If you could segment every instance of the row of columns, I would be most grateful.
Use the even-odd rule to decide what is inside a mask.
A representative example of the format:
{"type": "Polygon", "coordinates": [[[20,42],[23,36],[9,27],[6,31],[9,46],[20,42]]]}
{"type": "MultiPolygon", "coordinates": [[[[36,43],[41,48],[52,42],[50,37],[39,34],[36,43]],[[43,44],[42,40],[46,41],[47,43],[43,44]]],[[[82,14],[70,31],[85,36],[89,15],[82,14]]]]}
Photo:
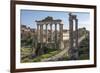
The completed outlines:
{"type": "Polygon", "coordinates": [[[45,25],[46,29],[45,27],[46,33],[46,43],[48,43],[48,25],[50,25],[50,35],[49,33],[50,37],[50,41],[52,44],[53,40],[53,31],[52,33],[53,29],[52,31],[52,25],[55,25],[55,40],[54,38],[55,42],[55,46],[57,46],[58,40],[61,42],[63,41],[63,24],[59,24],[59,30],[60,35],[59,40],[57,36],[58,36],[57,31],[57,26],[58,24],[37,24],[37,41],[41,43],[43,43],[43,37],[44,39],[43,34],[44,30],[43,26],[45,25]]]}
{"type": "MultiPolygon", "coordinates": [[[[78,46],[78,20],[76,15],[72,15],[70,12],[69,17],[69,55],[71,59],[78,59],[78,50],[77,52],[78,46]],[[75,21],[75,36],[74,34],[73,25],[73,21],[75,21]],[[73,44],[75,43],[75,45],[73,44]],[[75,42],[74,41],[75,39],[75,42]]],[[[42,48],[44,41],[43,43],[44,35],[43,37],[44,33],[43,35],[44,30],[43,26],[45,25],[46,26],[45,31],[46,29],[46,43],[48,43],[48,25],[50,25],[50,31],[51,29],[50,34],[50,42],[54,41],[53,40],[52,25],[54,24],[50,24],[54,21],[49,21],[51,22],[47,24],[42,24],[44,23],[46,22],[42,21],[44,22],[41,21],[42,23],[41,25],[39,20],[39,24],[37,20],[37,43],[41,43],[42,44],[41,48],[42,48]]],[[[54,26],[55,24],[55,40],[54,38],[55,42],[55,47],[56,49],[58,45],[60,49],[63,49],[64,48],[63,43],[63,24],[61,23],[59,23],[59,35],[60,35],[59,40],[57,36],[58,36],[57,30],[57,26],[58,24],[55,23],[54,26]],[[60,43],[59,44],[59,45],[56,44],[60,43]]]]}

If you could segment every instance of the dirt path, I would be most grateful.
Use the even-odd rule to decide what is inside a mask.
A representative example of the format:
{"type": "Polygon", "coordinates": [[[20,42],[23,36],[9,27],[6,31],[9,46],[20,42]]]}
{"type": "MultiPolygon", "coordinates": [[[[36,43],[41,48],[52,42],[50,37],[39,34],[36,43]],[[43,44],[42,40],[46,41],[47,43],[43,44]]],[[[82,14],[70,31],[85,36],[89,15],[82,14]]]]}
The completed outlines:
{"type": "MultiPolygon", "coordinates": [[[[54,56],[53,56],[49,58],[43,59],[40,61],[55,61],[59,59],[59,58],[63,58],[62,57],[65,53],[69,54],[68,53],[69,46],[67,47],[59,53],[54,56]]],[[[79,44],[87,35],[84,35],[81,37],[80,38],[78,41],[79,44]]],[[[75,43],[74,42],[74,44],[75,44],[75,43]]]]}

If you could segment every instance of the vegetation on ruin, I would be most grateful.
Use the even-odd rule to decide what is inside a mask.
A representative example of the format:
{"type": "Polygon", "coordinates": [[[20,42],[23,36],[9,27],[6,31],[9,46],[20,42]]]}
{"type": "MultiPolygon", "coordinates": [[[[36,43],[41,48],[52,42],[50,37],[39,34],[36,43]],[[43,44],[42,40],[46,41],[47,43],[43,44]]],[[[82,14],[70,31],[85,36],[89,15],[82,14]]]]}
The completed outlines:
{"type": "MultiPolygon", "coordinates": [[[[36,38],[37,38],[35,34],[36,33],[34,33],[30,31],[31,32],[25,32],[21,34],[21,63],[25,63],[28,62],[26,63],[35,62],[41,62],[42,59],[46,59],[51,57],[59,53],[60,51],[61,53],[61,50],[52,48],[45,47],[43,48],[44,52],[44,54],[39,56],[37,56],[35,55],[36,47],[35,49],[36,42],[36,38]]],[[[81,42],[79,46],[78,53],[79,51],[79,60],[85,60],[89,59],[89,35],[88,36],[82,41],[81,42]]],[[[79,32],[79,37],[83,36],[83,35],[88,33],[89,34],[89,30],[88,32],[85,28],[79,29],[79,30],[78,34],[79,32]]],[[[62,57],[56,61],[64,61],[69,60],[69,59],[67,54],[64,54],[63,57],[62,57]]],[[[66,45],[67,47],[67,44],[66,45]]]]}
{"type": "Polygon", "coordinates": [[[87,37],[81,42],[78,50],[79,52],[79,58],[80,60],[84,60],[89,59],[89,36],[87,37]]]}
{"type": "Polygon", "coordinates": [[[30,48],[23,48],[21,49],[22,53],[21,51],[21,58],[22,56],[21,61],[22,63],[29,62],[39,62],[43,59],[45,59],[53,56],[60,52],[60,50],[55,50],[51,49],[53,50],[47,49],[49,52],[40,56],[38,56],[34,58],[31,57],[32,54],[35,54],[34,50],[35,51],[34,49],[33,53],[30,48]]]}

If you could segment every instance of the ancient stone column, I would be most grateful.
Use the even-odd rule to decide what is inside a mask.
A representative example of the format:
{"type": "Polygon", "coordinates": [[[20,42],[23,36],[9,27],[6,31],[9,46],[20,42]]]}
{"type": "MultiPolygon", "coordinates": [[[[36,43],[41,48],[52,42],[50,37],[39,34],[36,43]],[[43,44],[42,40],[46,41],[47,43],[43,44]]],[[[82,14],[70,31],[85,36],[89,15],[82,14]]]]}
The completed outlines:
{"type": "Polygon", "coordinates": [[[75,47],[78,48],[78,19],[75,19],[75,23],[76,21],[75,25],[76,23],[75,28],[76,33],[75,36],[76,34],[75,40],[76,38],[75,44],[76,42],[75,47]]]}
{"type": "Polygon", "coordinates": [[[69,37],[70,38],[69,41],[70,41],[70,46],[69,46],[69,57],[70,57],[70,59],[73,59],[75,60],[78,59],[78,52],[77,49],[78,49],[78,21],[76,17],[76,15],[71,15],[71,13],[69,14],[69,26],[70,26],[70,32],[69,32],[70,37],[69,37]],[[75,20],[75,31],[73,31],[73,20],[75,20]],[[74,36],[73,33],[75,33],[74,36]],[[76,41],[74,42],[74,40],[76,41]],[[74,44],[75,43],[75,44],[74,44]]]}
{"type": "Polygon", "coordinates": [[[44,54],[43,45],[43,24],[40,24],[40,44],[37,46],[41,46],[37,49],[40,49],[38,51],[38,55],[40,55],[44,54]]]}
{"type": "Polygon", "coordinates": [[[68,54],[69,52],[69,57],[72,58],[73,56],[73,47],[74,49],[73,42],[74,42],[73,37],[73,19],[71,13],[69,13],[69,49],[68,54]]]}
{"type": "Polygon", "coordinates": [[[55,47],[57,50],[57,24],[55,24],[55,47]]]}
{"type": "Polygon", "coordinates": [[[37,24],[37,41],[39,44],[39,31],[40,33],[39,28],[39,24],[37,24]]]}
{"type": "Polygon", "coordinates": [[[78,19],[75,19],[75,50],[76,50],[75,54],[75,58],[78,59],[79,55],[78,57],[78,19]]]}
{"type": "Polygon", "coordinates": [[[52,31],[52,24],[50,24],[50,41],[51,43],[53,38],[52,31]]]}
{"type": "Polygon", "coordinates": [[[60,43],[59,47],[61,50],[64,49],[63,38],[63,24],[59,24],[59,28],[60,32],[59,30],[60,34],[60,37],[59,40],[60,38],[59,43],[60,43]]]}
{"type": "Polygon", "coordinates": [[[48,24],[45,24],[46,28],[46,43],[48,43],[48,24]]]}
{"type": "Polygon", "coordinates": [[[70,26],[69,33],[70,38],[69,36],[70,40],[69,38],[70,42],[70,49],[74,48],[73,47],[73,21],[71,16],[70,15],[69,22],[69,28],[70,26]]]}
{"type": "Polygon", "coordinates": [[[40,43],[43,43],[43,24],[41,24],[40,27],[40,43]]]}

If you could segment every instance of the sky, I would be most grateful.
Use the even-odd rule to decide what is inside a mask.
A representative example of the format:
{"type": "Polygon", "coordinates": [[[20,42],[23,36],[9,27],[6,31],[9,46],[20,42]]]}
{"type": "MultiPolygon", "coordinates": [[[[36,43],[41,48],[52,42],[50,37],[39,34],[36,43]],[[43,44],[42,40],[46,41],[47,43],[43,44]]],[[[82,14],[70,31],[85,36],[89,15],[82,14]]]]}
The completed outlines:
{"type": "MultiPolygon", "coordinates": [[[[65,29],[69,29],[69,20],[68,22],[69,18],[69,14],[68,16],[69,12],[59,11],[60,12],[56,11],[46,11],[32,10],[21,10],[20,13],[21,17],[20,15],[21,21],[21,25],[26,25],[28,27],[32,28],[36,28],[36,22],[34,21],[38,20],[42,20],[46,17],[49,16],[54,17],[52,18],[56,20],[57,19],[61,19],[62,20],[64,25],[63,28],[65,29]]],[[[90,14],[85,12],[86,13],[82,12],[74,12],[71,14],[77,15],[78,23],[78,28],[80,28],[85,27],[88,31],[89,29],[90,23],[89,25],[90,19],[90,14]]]]}

